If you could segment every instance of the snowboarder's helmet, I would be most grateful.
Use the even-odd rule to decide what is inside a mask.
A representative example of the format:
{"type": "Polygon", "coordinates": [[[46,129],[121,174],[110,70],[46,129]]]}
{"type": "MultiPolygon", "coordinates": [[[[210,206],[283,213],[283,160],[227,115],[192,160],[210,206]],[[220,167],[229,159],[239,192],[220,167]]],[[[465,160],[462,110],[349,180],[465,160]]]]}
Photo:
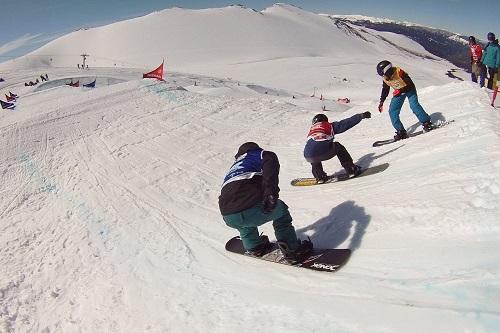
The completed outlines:
{"type": "Polygon", "coordinates": [[[469,36],[469,42],[473,43],[474,45],[476,42],[476,40],[474,36],[469,36]]]}
{"type": "Polygon", "coordinates": [[[312,122],[313,125],[319,122],[328,122],[328,119],[326,115],[324,114],[318,114],[313,117],[312,122]]]}
{"type": "Polygon", "coordinates": [[[379,62],[377,66],[377,71],[378,75],[382,76],[386,73],[388,69],[392,68],[392,63],[386,60],[382,60],[384,61],[379,62]]]}
{"type": "Polygon", "coordinates": [[[235,160],[236,159],[240,156],[251,150],[261,149],[257,143],[253,142],[246,142],[240,146],[235,156],[235,160]]]}
{"type": "Polygon", "coordinates": [[[492,42],[495,41],[496,38],[494,33],[490,32],[487,35],[487,37],[488,41],[492,42]]]}

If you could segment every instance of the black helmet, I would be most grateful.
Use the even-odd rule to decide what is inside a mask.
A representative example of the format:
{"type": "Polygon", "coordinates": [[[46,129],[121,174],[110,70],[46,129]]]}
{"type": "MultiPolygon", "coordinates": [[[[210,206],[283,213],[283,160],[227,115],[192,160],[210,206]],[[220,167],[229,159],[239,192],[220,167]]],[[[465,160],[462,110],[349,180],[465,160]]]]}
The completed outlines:
{"type": "Polygon", "coordinates": [[[328,122],[328,119],[326,115],[324,114],[318,114],[313,117],[312,122],[313,125],[319,122],[328,122]]]}
{"type": "Polygon", "coordinates": [[[377,71],[378,75],[382,76],[386,73],[388,69],[392,68],[392,66],[391,62],[387,61],[388,60],[383,60],[377,64],[377,71]]]}
{"type": "Polygon", "coordinates": [[[476,40],[474,36],[469,36],[469,42],[472,42],[474,45],[476,42],[476,40]]]}
{"type": "Polygon", "coordinates": [[[246,142],[240,146],[235,156],[235,158],[237,158],[242,155],[246,153],[251,150],[261,149],[257,143],[253,142],[246,142]]]}
{"type": "Polygon", "coordinates": [[[487,35],[487,37],[488,41],[492,42],[495,41],[496,38],[494,33],[490,32],[487,35]]]}

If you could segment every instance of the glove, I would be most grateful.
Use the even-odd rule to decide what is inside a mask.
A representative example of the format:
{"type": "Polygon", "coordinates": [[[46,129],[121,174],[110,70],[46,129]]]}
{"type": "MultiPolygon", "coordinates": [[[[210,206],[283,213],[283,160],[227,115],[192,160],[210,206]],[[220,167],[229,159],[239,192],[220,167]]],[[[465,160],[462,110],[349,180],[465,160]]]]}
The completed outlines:
{"type": "Polygon", "coordinates": [[[378,106],[378,111],[381,113],[383,110],[383,102],[380,102],[378,106]]]}
{"type": "Polygon", "coordinates": [[[274,195],[270,194],[265,197],[263,201],[263,205],[262,209],[263,213],[268,214],[273,211],[276,206],[278,201],[278,197],[274,195]]]}
{"type": "Polygon", "coordinates": [[[361,113],[363,119],[371,118],[371,113],[368,111],[361,113]]]}

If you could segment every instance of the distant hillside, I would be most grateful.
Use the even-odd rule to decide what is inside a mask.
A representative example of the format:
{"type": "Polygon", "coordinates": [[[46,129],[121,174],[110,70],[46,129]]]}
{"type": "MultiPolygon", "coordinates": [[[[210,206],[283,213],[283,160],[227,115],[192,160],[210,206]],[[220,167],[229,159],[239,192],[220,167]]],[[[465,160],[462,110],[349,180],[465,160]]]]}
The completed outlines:
{"type": "Polygon", "coordinates": [[[155,66],[166,57],[170,69],[199,73],[206,70],[208,65],[235,67],[234,64],[246,64],[276,61],[280,59],[331,58],[363,63],[367,54],[372,55],[375,61],[389,52],[398,51],[424,60],[435,58],[415,41],[390,34],[374,34],[352,25],[348,27],[340,24],[332,28],[332,19],[285,4],[276,4],[261,11],[257,11],[240,6],[232,6],[199,10],[172,8],[103,26],[75,31],[50,42],[38,49],[12,62],[23,67],[32,66],[76,67],[82,58],[81,54],[85,53],[90,55],[87,60],[88,67],[116,67],[139,68],[155,66]]]}
{"type": "Polygon", "coordinates": [[[379,19],[361,16],[345,16],[329,15],[330,18],[338,23],[350,23],[354,25],[371,29],[378,31],[389,32],[400,34],[406,36],[420,44],[429,52],[441,58],[448,60],[459,68],[469,69],[469,61],[467,53],[467,36],[463,36],[447,31],[404,22],[400,22],[384,19],[379,19]]]}
{"type": "MultiPolygon", "coordinates": [[[[90,70],[97,67],[152,69],[165,60],[165,72],[178,72],[232,79],[269,87],[310,94],[316,89],[325,95],[329,93],[335,97],[354,96],[361,90],[379,86],[379,79],[373,68],[382,59],[388,57],[411,73],[418,72],[421,77],[433,77],[432,84],[445,84],[452,77],[449,73],[456,65],[427,51],[421,44],[402,34],[378,31],[353,24],[348,21],[310,12],[285,4],[276,4],[261,11],[257,11],[240,6],[194,10],[190,9],[173,8],[103,26],[79,30],[60,37],[24,56],[0,64],[0,70],[8,70],[46,67],[65,68],[78,68],[83,63],[82,54],[86,54],[86,64],[90,70]],[[356,64],[358,71],[353,72],[350,64],[356,64]]],[[[421,86],[426,83],[415,75],[416,82],[421,86]]]]}

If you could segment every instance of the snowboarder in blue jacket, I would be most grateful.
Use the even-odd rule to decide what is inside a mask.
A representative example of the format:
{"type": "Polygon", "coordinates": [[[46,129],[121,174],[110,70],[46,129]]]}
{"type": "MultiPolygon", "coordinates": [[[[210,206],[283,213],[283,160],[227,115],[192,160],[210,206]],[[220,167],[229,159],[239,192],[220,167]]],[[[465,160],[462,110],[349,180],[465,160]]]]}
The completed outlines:
{"type": "Polygon", "coordinates": [[[225,176],[219,199],[219,206],[223,219],[228,226],[238,230],[247,255],[256,256],[261,256],[269,252],[271,245],[267,236],[260,236],[257,227],[267,222],[272,221],[277,242],[286,260],[291,263],[295,263],[306,257],[313,248],[312,242],[308,240],[299,241],[292,223],[292,218],[285,203],[279,199],[279,172],[280,166],[278,158],[274,152],[264,150],[253,142],[247,142],[240,146],[235,157],[235,161],[225,176]]]}
{"type": "Polygon", "coordinates": [[[315,115],[312,121],[312,125],[309,130],[306,144],[304,150],[304,157],[311,164],[313,177],[320,183],[324,183],[328,177],[326,173],[323,169],[322,162],[337,156],[341,164],[349,175],[357,175],[361,172],[361,168],[353,163],[352,158],[344,146],[338,142],[334,140],[334,135],[344,132],[358,124],[362,119],[371,117],[371,112],[364,112],[350,117],[340,121],[330,123],[325,114],[319,114],[315,115]]]}

